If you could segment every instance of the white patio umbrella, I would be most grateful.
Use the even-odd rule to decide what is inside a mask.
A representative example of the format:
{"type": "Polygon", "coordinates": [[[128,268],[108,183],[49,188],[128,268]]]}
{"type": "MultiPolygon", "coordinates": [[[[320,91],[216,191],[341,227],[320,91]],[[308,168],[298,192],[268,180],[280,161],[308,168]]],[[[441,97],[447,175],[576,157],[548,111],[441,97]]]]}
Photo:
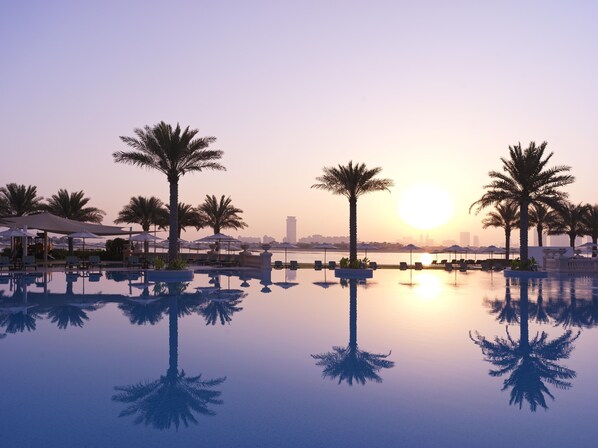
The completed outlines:
{"type": "Polygon", "coordinates": [[[314,247],[317,249],[323,249],[324,251],[324,264],[326,264],[326,251],[330,249],[337,249],[337,247],[331,244],[327,243],[323,243],[316,246],[314,247]]]}
{"type": "Polygon", "coordinates": [[[367,251],[370,250],[374,250],[378,249],[378,247],[372,244],[368,243],[359,243],[357,247],[358,250],[364,250],[365,252],[364,258],[367,258],[367,251]]]}
{"type": "Polygon", "coordinates": [[[591,242],[587,242],[585,243],[580,245],[575,248],[578,249],[584,249],[588,251],[588,252],[591,250],[593,254],[598,248],[598,244],[595,244],[591,242]]]}
{"type": "Polygon", "coordinates": [[[409,252],[410,254],[410,265],[412,265],[412,255],[413,251],[418,251],[423,249],[413,244],[409,244],[405,246],[404,245],[401,249],[400,247],[400,252],[409,252]]]}
{"type": "Polygon", "coordinates": [[[230,243],[240,243],[239,239],[220,233],[210,235],[193,241],[193,243],[224,243],[224,242],[228,243],[228,247],[230,248],[230,243]]]}
{"type": "Polygon", "coordinates": [[[143,232],[132,236],[130,238],[131,241],[140,242],[147,242],[158,241],[162,239],[147,232],[143,232]]]}
{"type": "Polygon", "coordinates": [[[87,231],[79,231],[81,232],[76,232],[68,235],[69,238],[73,238],[73,239],[77,238],[81,238],[83,241],[83,249],[81,250],[85,251],[85,241],[87,238],[92,239],[97,239],[102,237],[87,231]]]}
{"type": "Polygon", "coordinates": [[[21,238],[25,237],[29,237],[31,238],[36,236],[32,234],[16,228],[10,228],[6,230],[1,232],[0,233],[0,237],[10,238],[17,237],[21,238]]]}
{"type": "Polygon", "coordinates": [[[287,260],[287,250],[296,248],[299,247],[288,242],[284,242],[282,243],[276,244],[274,247],[278,249],[284,249],[285,255],[285,260],[284,262],[286,266],[287,260]]]}

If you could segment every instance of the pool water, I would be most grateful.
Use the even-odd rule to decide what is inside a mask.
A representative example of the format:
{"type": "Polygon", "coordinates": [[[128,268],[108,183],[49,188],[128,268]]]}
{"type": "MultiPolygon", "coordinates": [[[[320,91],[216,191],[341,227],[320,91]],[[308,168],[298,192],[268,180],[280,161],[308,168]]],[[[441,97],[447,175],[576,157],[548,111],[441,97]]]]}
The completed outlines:
{"type": "Polygon", "coordinates": [[[507,280],[500,273],[378,270],[369,281],[338,280],[331,271],[300,270],[265,273],[231,272],[197,272],[192,282],[180,284],[147,283],[140,272],[108,272],[88,276],[60,273],[32,275],[0,274],[0,414],[2,447],[162,447],[167,446],[190,447],[501,447],[508,445],[535,447],[595,447],[598,362],[598,278],[553,277],[530,281],[507,280]]]}

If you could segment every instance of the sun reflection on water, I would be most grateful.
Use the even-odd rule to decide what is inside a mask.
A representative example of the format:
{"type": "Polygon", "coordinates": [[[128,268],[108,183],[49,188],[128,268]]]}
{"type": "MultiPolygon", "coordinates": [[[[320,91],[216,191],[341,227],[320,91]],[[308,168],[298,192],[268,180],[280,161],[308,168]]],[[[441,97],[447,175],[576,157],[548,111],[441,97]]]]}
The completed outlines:
{"type": "Polygon", "coordinates": [[[420,299],[427,300],[435,300],[440,294],[442,290],[442,284],[440,278],[436,275],[432,273],[428,272],[421,272],[417,278],[417,283],[415,286],[414,290],[416,294],[420,299]]]}

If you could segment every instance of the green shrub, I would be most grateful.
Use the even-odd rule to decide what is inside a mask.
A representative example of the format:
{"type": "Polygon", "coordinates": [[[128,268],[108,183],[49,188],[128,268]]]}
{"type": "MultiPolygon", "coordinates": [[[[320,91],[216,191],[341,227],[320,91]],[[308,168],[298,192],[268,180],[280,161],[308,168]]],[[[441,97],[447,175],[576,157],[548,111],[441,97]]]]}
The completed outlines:
{"type": "Polygon", "coordinates": [[[182,270],[186,268],[187,266],[187,262],[182,259],[178,258],[169,262],[168,263],[166,269],[169,270],[182,270]]]}
{"type": "Polygon", "coordinates": [[[527,262],[523,262],[518,258],[512,260],[511,259],[510,266],[512,270],[528,271],[536,270],[537,268],[537,263],[534,257],[531,257],[533,258],[527,260],[527,262]]]}
{"type": "Polygon", "coordinates": [[[154,260],[154,266],[156,270],[160,270],[164,268],[165,264],[164,260],[163,259],[159,257],[155,257],[154,260]]]}

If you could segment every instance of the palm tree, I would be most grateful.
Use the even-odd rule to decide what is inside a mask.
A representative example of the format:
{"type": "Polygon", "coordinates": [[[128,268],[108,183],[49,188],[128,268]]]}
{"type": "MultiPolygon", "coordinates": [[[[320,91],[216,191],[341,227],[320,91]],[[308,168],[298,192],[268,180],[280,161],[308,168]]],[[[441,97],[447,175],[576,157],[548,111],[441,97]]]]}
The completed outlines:
{"type": "MultiPolygon", "coordinates": [[[[168,221],[168,212],[161,200],[153,196],[149,197],[138,196],[131,198],[129,203],[123,207],[119,213],[118,218],[114,221],[117,225],[122,223],[131,224],[139,224],[144,232],[149,232],[151,225],[155,226],[168,221]]],[[[149,241],[144,242],[144,251],[147,255],[149,251],[149,241]]]]}
{"type": "Polygon", "coordinates": [[[129,152],[119,151],[112,153],[116,163],[124,163],[157,170],[166,174],[170,187],[169,203],[170,207],[169,228],[169,258],[171,262],[176,258],[177,250],[177,231],[179,227],[177,211],[178,197],[178,184],[180,177],[189,172],[200,172],[206,170],[225,170],[223,166],[217,162],[222,156],[222,150],[208,150],[208,146],[217,140],[213,137],[196,137],[198,130],[181,129],[178,123],[174,131],[171,126],[162,121],[153,127],[146,126],[142,129],[138,128],[133,131],[137,137],[120,137],[122,141],[134,150],[129,152]]]}
{"type": "Polygon", "coordinates": [[[534,203],[529,211],[529,224],[536,227],[539,248],[543,246],[543,234],[545,230],[550,230],[555,224],[557,216],[556,212],[552,209],[540,203],[535,204],[534,203]]]}
{"type": "MultiPolygon", "coordinates": [[[[196,231],[203,227],[203,223],[200,216],[198,210],[189,204],[182,203],[178,203],[178,219],[177,230],[176,235],[177,239],[181,237],[181,232],[185,230],[188,227],[195,227],[196,231]]],[[[161,227],[164,228],[167,226],[169,221],[162,221],[161,227]]],[[[169,212],[171,207],[167,204],[166,208],[169,212]]]]}
{"type": "Polygon", "coordinates": [[[363,194],[371,192],[389,190],[395,183],[390,179],[377,179],[374,177],[381,172],[382,168],[378,167],[372,169],[368,169],[365,164],[354,164],[350,160],[347,166],[339,165],[336,167],[323,167],[324,174],[316,179],[319,183],[312,185],[311,188],[330,191],[334,194],[346,196],[349,201],[349,222],[350,244],[350,255],[349,260],[351,264],[356,263],[357,257],[357,200],[363,194]]]}
{"type": "Polygon", "coordinates": [[[20,185],[13,183],[9,183],[4,187],[0,187],[0,216],[22,216],[38,212],[40,210],[43,197],[37,196],[37,187],[29,185],[30,186],[20,185]]]}
{"type": "Polygon", "coordinates": [[[474,207],[477,213],[482,209],[506,201],[514,201],[520,206],[520,241],[521,259],[524,263],[528,261],[528,246],[529,206],[533,204],[542,204],[554,208],[568,195],[559,189],[573,182],[575,178],[567,173],[571,168],[567,166],[557,166],[548,168],[547,164],[553,156],[552,152],[545,156],[547,141],[537,146],[534,142],[530,142],[529,146],[523,150],[520,143],[514,146],[509,146],[509,158],[501,158],[504,172],[490,171],[489,175],[491,179],[490,183],[484,186],[485,192],[481,198],[470,206],[470,212],[474,207]]]}
{"type": "MultiPolygon", "coordinates": [[[[47,201],[47,203],[42,205],[43,209],[57,216],[77,221],[100,223],[106,213],[102,210],[95,207],[86,207],[91,198],[86,198],[83,191],[70,193],[65,189],[59,189],[58,193],[50,197],[47,201]]],[[[73,254],[73,239],[68,237],[68,246],[69,254],[73,254]]]]}
{"type": "Polygon", "coordinates": [[[51,196],[43,206],[43,209],[57,216],[77,221],[86,222],[100,223],[106,213],[98,208],[94,207],[86,207],[91,199],[85,197],[83,191],[69,193],[66,189],[59,189],[58,193],[51,196]]]}
{"type": "Polygon", "coordinates": [[[587,206],[583,204],[574,205],[571,202],[565,201],[556,208],[556,220],[553,227],[548,233],[552,235],[567,234],[569,237],[570,247],[575,248],[575,238],[586,235],[586,228],[584,222],[584,218],[587,213],[587,206]]]}
{"type": "Polygon", "coordinates": [[[225,382],[225,377],[204,381],[200,375],[192,377],[186,375],[183,370],[178,371],[178,319],[180,312],[181,299],[180,288],[173,287],[169,284],[168,310],[169,320],[169,367],[166,374],[158,379],[151,382],[140,383],[115,388],[119,393],[113,395],[112,400],[118,402],[124,403],[129,406],[120,413],[120,417],[136,415],[134,422],[152,426],[161,430],[168,429],[174,424],[177,429],[182,422],[186,427],[191,423],[198,424],[194,414],[212,416],[216,413],[208,406],[223,404],[220,398],[221,392],[211,389],[225,382]]]}
{"type": "Polygon", "coordinates": [[[509,261],[511,232],[515,228],[519,226],[519,208],[513,201],[506,201],[496,204],[494,211],[489,212],[482,222],[484,229],[491,227],[503,228],[505,233],[505,245],[506,253],[505,258],[509,261]]]}
{"type": "Polygon", "coordinates": [[[233,206],[230,196],[227,199],[223,194],[219,201],[215,195],[206,195],[204,202],[197,207],[200,214],[200,218],[203,224],[212,228],[215,235],[220,233],[222,229],[229,228],[236,230],[245,228],[247,225],[239,215],[244,211],[233,206]]]}
{"type": "MultiPolygon", "coordinates": [[[[583,222],[585,233],[586,235],[590,236],[594,245],[598,245],[598,204],[591,205],[587,203],[586,207],[586,211],[583,217],[583,222]]],[[[596,246],[593,246],[592,256],[596,257],[598,253],[596,250],[596,246]]]]}
{"type": "Polygon", "coordinates": [[[333,351],[321,354],[310,355],[317,360],[316,365],[323,367],[323,377],[338,378],[338,383],[345,381],[352,386],[354,381],[363,385],[368,381],[373,380],[379,383],[383,381],[378,372],[382,369],[394,367],[394,362],[386,359],[390,354],[375,354],[365,351],[359,349],[357,343],[357,280],[349,279],[350,293],[350,339],[347,347],[343,347],[339,346],[333,347],[333,351]]]}
{"type": "Polygon", "coordinates": [[[511,387],[510,404],[518,405],[521,410],[524,399],[529,403],[531,411],[536,411],[538,405],[547,410],[545,394],[554,400],[554,397],[544,383],[545,382],[560,389],[569,389],[572,385],[569,380],[576,376],[575,371],[558,364],[559,360],[568,358],[574,348],[572,344],[579,335],[575,335],[570,331],[549,342],[547,333],[537,334],[530,342],[529,335],[529,315],[528,280],[521,279],[520,286],[521,308],[520,338],[517,342],[512,338],[507,327],[507,338],[496,337],[490,341],[476,332],[475,337],[470,334],[472,341],[481,348],[485,360],[495,365],[498,369],[489,371],[490,376],[497,377],[510,373],[509,377],[503,381],[503,391],[511,387]]]}

